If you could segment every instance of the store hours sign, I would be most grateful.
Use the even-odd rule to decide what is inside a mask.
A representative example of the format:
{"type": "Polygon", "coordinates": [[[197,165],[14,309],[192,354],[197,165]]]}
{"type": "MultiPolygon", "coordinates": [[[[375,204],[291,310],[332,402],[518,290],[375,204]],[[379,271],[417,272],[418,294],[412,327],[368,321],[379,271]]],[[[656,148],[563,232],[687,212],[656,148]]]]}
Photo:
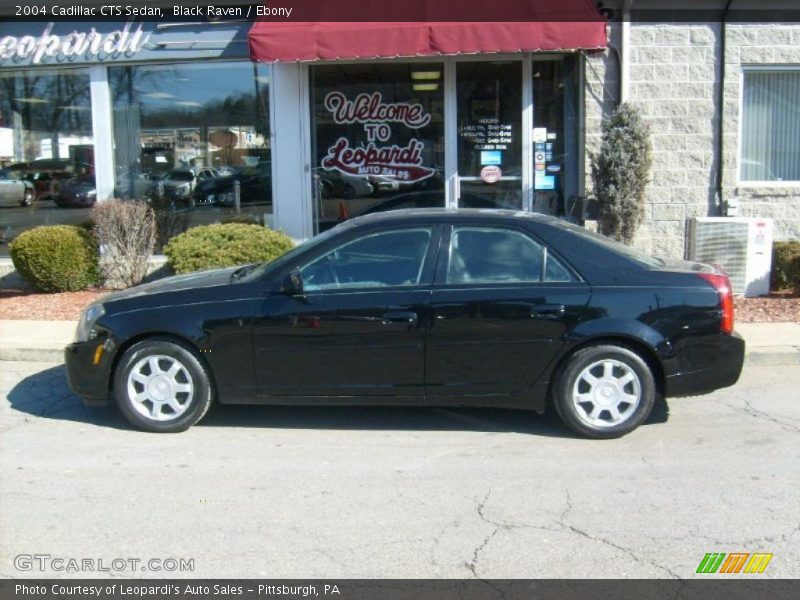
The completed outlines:
{"type": "Polygon", "coordinates": [[[359,124],[363,126],[367,141],[365,145],[353,146],[348,137],[340,136],[329,149],[321,164],[324,169],[337,170],[346,174],[364,176],[374,175],[391,177],[401,182],[417,182],[433,175],[435,170],[423,165],[424,142],[414,137],[402,145],[388,143],[392,135],[392,128],[400,126],[415,130],[430,124],[431,116],[420,103],[384,102],[381,92],[363,93],[350,100],[341,91],[332,91],[325,96],[324,108],[331,113],[334,122],[338,125],[350,125],[359,124]]]}

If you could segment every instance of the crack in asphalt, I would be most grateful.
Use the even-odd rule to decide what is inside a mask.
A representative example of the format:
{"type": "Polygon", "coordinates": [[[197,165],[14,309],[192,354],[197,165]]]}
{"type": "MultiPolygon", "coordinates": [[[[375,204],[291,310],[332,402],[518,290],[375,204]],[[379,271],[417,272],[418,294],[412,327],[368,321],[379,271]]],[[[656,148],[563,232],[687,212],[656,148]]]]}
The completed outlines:
{"type": "Polygon", "coordinates": [[[464,564],[475,579],[480,579],[479,570],[481,555],[500,531],[509,531],[517,529],[534,529],[548,531],[566,531],[590,540],[600,543],[624,553],[632,558],[637,564],[653,567],[668,574],[672,578],[683,581],[683,577],[668,567],[648,558],[642,557],[633,549],[619,544],[605,537],[592,534],[567,522],[566,518],[573,508],[571,497],[567,489],[566,494],[566,506],[557,519],[552,519],[557,528],[551,527],[501,522],[490,519],[484,512],[492,493],[490,489],[482,500],[477,504],[476,511],[479,518],[485,523],[492,526],[492,530],[488,533],[474,549],[470,561],[464,564]]]}
{"type": "MultiPolygon", "coordinates": [[[[496,521],[489,518],[484,511],[493,490],[489,490],[481,502],[479,502],[476,508],[477,515],[483,522],[493,527],[492,531],[484,537],[481,543],[475,547],[471,561],[465,563],[466,568],[470,571],[475,578],[480,578],[477,571],[481,553],[489,544],[496,535],[501,531],[509,531],[519,529],[532,529],[546,531],[558,531],[559,529],[552,527],[548,527],[541,525],[536,525],[504,522],[496,521]]],[[[496,591],[501,591],[498,587],[496,591]]]]}
{"type": "Polygon", "coordinates": [[[566,516],[572,509],[572,502],[568,489],[566,492],[566,507],[557,521],[554,521],[561,527],[585,538],[596,541],[623,552],[631,557],[637,563],[654,567],[667,573],[672,577],[682,581],[682,577],[668,567],[657,563],[651,559],[642,558],[632,549],[618,544],[604,537],[596,536],[565,522],[566,516]]]}
{"type": "Polygon", "coordinates": [[[745,406],[738,409],[741,412],[749,416],[777,424],[785,431],[795,433],[800,433],[800,426],[775,417],[766,412],[752,406],[749,400],[745,399],[744,402],[745,406]]]}

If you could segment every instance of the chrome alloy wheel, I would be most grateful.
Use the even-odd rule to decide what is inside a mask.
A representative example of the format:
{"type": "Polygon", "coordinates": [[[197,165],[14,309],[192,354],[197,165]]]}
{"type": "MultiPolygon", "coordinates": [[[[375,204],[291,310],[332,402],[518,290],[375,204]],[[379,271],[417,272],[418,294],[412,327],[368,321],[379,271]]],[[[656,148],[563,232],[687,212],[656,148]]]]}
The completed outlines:
{"type": "Polygon", "coordinates": [[[588,425],[599,428],[612,427],[624,422],[634,414],[641,400],[642,388],[639,378],[635,371],[625,363],[611,359],[603,359],[592,363],[582,370],[574,382],[572,393],[572,401],[578,418],[588,425]]]}
{"type": "Polygon", "coordinates": [[[166,421],[175,419],[184,414],[191,404],[194,392],[194,385],[187,369],[181,362],[172,357],[164,355],[151,355],[139,360],[130,371],[127,382],[127,391],[133,408],[146,418],[158,421],[166,421]]]}

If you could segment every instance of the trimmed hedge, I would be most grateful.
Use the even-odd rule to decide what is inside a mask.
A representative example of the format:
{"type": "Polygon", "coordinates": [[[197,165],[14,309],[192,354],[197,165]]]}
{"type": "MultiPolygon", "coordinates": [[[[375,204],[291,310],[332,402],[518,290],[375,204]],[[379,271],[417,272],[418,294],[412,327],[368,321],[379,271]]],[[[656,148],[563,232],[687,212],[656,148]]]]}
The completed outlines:
{"type": "Polygon", "coordinates": [[[789,242],[775,242],[773,246],[771,289],[776,290],[793,289],[795,292],[800,293],[800,241],[791,241],[789,242]]]}
{"type": "Polygon", "coordinates": [[[71,225],[58,225],[37,227],[24,232],[14,239],[8,247],[14,266],[23,278],[37,290],[45,292],[61,292],[82,290],[99,283],[100,275],[96,240],[85,228],[71,225]]]}
{"type": "Polygon", "coordinates": [[[225,267],[256,262],[270,262],[291,249],[294,244],[286,234],[253,224],[230,223],[194,227],[171,239],[164,248],[164,253],[167,257],[169,266],[177,273],[181,274],[204,269],[225,267]]]}

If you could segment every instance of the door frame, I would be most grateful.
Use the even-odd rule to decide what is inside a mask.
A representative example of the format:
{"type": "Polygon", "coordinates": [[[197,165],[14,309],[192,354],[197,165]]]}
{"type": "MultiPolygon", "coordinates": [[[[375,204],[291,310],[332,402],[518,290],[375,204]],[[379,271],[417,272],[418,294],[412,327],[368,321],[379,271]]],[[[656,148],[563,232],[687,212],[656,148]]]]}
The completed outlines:
{"type": "Polygon", "coordinates": [[[446,207],[457,208],[460,195],[460,181],[458,175],[458,145],[457,84],[456,67],[459,62],[479,62],[496,61],[521,63],[522,89],[521,97],[522,133],[521,176],[522,210],[528,212],[532,211],[533,201],[533,158],[532,151],[533,107],[532,54],[521,54],[464,55],[445,57],[444,87],[445,99],[445,177],[446,207]]]}

